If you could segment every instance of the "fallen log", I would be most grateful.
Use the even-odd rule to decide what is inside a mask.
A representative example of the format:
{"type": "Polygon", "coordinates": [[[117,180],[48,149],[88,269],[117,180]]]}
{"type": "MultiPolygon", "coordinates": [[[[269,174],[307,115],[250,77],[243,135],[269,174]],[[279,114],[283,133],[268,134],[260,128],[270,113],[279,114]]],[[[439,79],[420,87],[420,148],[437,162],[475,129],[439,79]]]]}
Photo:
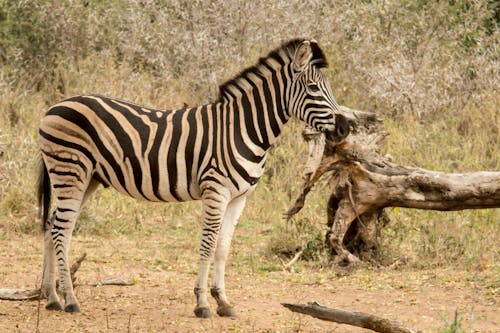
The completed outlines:
{"type": "Polygon", "coordinates": [[[380,148],[387,134],[381,126],[382,121],[372,113],[344,108],[343,111],[351,126],[351,133],[342,143],[331,143],[322,138],[323,134],[306,127],[302,135],[309,145],[309,154],[302,188],[294,204],[285,215],[288,219],[302,209],[307,195],[317,181],[325,174],[330,174],[330,196],[327,209],[329,231],[327,235],[327,242],[338,257],[337,262],[347,264],[357,262],[360,256],[364,259],[370,259],[374,250],[378,248],[378,237],[380,230],[390,221],[383,209],[387,207],[401,207],[447,211],[456,210],[500,207],[500,172],[448,173],[398,165],[391,162],[391,157],[380,155],[380,148]]]}
{"type": "Polygon", "coordinates": [[[294,312],[303,313],[322,320],[334,322],[369,329],[381,333],[415,333],[418,332],[405,327],[399,322],[376,316],[359,312],[353,312],[340,309],[330,308],[323,306],[316,302],[305,304],[298,304],[282,303],[283,306],[294,312]]]}
{"type": "MultiPolygon", "coordinates": [[[[43,297],[40,287],[35,289],[0,289],[0,300],[20,301],[31,300],[37,300],[43,297]]],[[[114,285],[129,286],[135,283],[123,279],[117,278],[104,280],[100,282],[95,283],[81,284],[76,283],[76,274],[82,263],[86,257],[86,253],[83,253],[72,265],[70,269],[71,278],[73,283],[75,287],[79,285],[95,286],[110,285],[114,285]]]]}

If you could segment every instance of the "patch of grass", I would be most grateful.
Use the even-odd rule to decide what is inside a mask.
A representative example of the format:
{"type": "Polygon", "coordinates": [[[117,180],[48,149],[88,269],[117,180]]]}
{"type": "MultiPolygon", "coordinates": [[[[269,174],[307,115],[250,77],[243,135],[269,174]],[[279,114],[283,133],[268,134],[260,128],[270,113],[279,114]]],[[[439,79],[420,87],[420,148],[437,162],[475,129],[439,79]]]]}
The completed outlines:
{"type": "Polygon", "coordinates": [[[384,231],[382,251],[385,257],[404,257],[409,264],[419,267],[438,266],[445,266],[453,262],[469,269],[483,258],[488,258],[493,263],[498,262],[499,252],[497,248],[491,245],[499,231],[498,221],[500,217],[497,210],[474,210],[455,212],[439,212],[403,209],[395,209],[390,214],[392,222],[384,231]]]}

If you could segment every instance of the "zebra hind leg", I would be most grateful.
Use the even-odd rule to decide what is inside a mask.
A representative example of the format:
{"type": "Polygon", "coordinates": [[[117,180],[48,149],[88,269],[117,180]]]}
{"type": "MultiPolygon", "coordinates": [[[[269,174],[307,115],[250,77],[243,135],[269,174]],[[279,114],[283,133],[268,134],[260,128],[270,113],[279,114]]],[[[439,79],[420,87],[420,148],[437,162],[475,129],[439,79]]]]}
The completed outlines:
{"type": "Polygon", "coordinates": [[[223,222],[219,234],[215,256],[213,281],[212,283],[211,294],[215,299],[217,303],[217,315],[225,317],[232,317],[236,316],[234,308],[229,302],[225,292],[225,282],[224,278],[225,272],[225,266],[230,248],[231,241],[236,225],[245,205],[246,197],[242,196],[233,200],[229,203],[224,215],[223,222]]]}
{"type": "Polygon", "coordinates": [[[72,235],[73,230],[84,199],[89,191],[90,181],[79,181],[67,181],[59,185],[54,181],[54,192],[56,199],[55,212],[53,218],[53,222],[49,230],[55,254],[55,258],[58,264],[60,280],[59,281],[59,291],[63,294],[65,302],[64,312],[80,312],[80,306],[75,296],[69,268],[69,254],[72,235]]]}
{"type": "MultiPolygon", "coordinates": [[[[49,310],[57,310],[62,311],[63,309],[59,299],[56,288],[56,261],[55,240],[58,239],[58,249],[62,249],[61,240],[62,236],[61,231],[66,229],[69,236],[62,239],[67,239],[66,251],[69,252],[69,242],[75,222],[69,223],[70,220],[75,221],[78,213],[82,206],[98,187],[99,183],[92,179],[84,195],[79,208],[77,210],[78,200],[63,197],[59,197],[56,209],[50,219],[46,221],[44,236],[44,251],[43,274],[42,290],[46,298],[46,303],[45,308],[49,310]],[[53,222],[57,221],[65,226],[55,226],[53,222]],[[62,204],[66,201],[74,201],[69,203],[72,208],[68,208],[68,204],[62,204]],[[66,216],[62,217],[63,212],[66,216]],[[71,225],[71,231],[68,229],[71,225]],[[69,217],[66,213],[70,213],[69,217]]],[[[71,297],[71,291],[67,296],[68,282],[61,282],[64,278],[62,273],[59,288],[65,296],[66,307],[64,309],[67,312],[80,312],[80,307],[75,297],[71,297]]],[[[71,276],[65,280],[71,282],[71,276]]],[[[61,272],[68,269],[64,266],[61,272]]]]}
{"type": "Polygon", "coordinates": [[[54,213],[49,220],[45,221],[44,244],[43,278],[42,283],[42,292],[46,298],[46,303],[45,308],[49,310],[57,310],[62,311],[63,309],[56,291],[56,263],[54,245],[51,234],[52,226],[54,218],[54,213]]]}

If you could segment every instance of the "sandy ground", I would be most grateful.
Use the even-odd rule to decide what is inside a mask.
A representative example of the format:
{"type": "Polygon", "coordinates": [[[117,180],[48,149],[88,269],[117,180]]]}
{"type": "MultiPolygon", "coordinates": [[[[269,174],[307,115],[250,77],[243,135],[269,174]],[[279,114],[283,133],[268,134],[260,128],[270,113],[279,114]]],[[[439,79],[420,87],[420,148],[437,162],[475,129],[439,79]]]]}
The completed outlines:
{"type": "MultiPolygon", "coordinates": [[[[69,314],[44,310],[43,300],[39,312],[40,318],[38,326],[40,332],[372,332],[360,328],[323,321],[291,312],[282,306],[281,302],[300,303],[315,301],[327,306],[369,313],[400,321],[408,327],[426,332],[437,332],[449,326],[457,309],[461,326],[468,332],[500,332],[500,318],[498,288],[498,269],[486,266],[482,272],[436,269],[423,271],[383,269],[360,269],[349,275],[341,275],[329,269],[317,270],[299,266],[296,274],[279,271],[264,272],[234,263],[228,265],[227,289],[229,295],[236,307],[239,316],[234,319],[215,317],[208,319],[196,319],[193,313],[194,303],[193,288],[196,266],[196,253],[186,254],[193,262],[188,262],[181,256],[169,263],[160,263],[150,258],[143,259],[144,253],[137,250],[143,239],[115,238],[108,240],[76,237],[73,244],[74,257],[86,251],[88,256],[77,275],[80,283],[90,283],[118,277],[136,282],[134,286],[77,286],[76,291],[83,313],[69,314]]],[[[40,282],[41,238],[23,235],[19,237],[5,237],[0,240],[0,288],[36,288],[40,282]]],[[[34,301],[0,301],[0,332],[35,332],[37,327],[38,303],[34,301]]]]}

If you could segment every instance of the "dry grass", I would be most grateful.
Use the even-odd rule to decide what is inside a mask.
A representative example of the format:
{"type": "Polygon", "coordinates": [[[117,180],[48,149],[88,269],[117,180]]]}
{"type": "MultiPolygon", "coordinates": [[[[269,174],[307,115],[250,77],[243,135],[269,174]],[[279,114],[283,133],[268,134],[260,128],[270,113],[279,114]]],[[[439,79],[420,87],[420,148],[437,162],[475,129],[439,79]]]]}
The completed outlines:
{"type": "MultiPolygon", "coordinates": [[[[119,97],[159,108],[177,108],[184,102],[195,105],[213,100],[219,85],[289,38],[308,36],[317,38],[332,64],[327,71],[339,101],[352,107],[374,111],[385,116],[390,135],[385,149],[398,163],[451,172],[500,170],[499,120],[498,24],[493,1],[448,1],[432,2],[409,0],[401,2],[362,1],[350,2],[281,1],[266,3],[213,1],[208,5],[195,1],[169,1],[63,2],[39,1],[35,3],[0,0],[0,218],[0,230],[4,233],[35,233],[39,229],[35,221],[34,174],[37,152],[37,124],[46,109],[61,98],[77,94],[92,92],[119,97]]],[[[274,253],[318,240],[323,231],[326,196],[321,184],[308,200],[308,205],[290,225],[280,219],[300,185],[301,166],[306,146],[296,137],[302,125],[292,121],[271,153],[266,174],[247,204],[240,228],[256,228],[259,232],[236,241],[236,246],[252,249],[257,242],[260,253],[272,257],[274,253]]],[[[497,265],[499,256],[495,235],[499,234],[499,210],[442,213],[399,210],[392,212],[393,222],[383,237],[388,258],[407,257],[409,265],[459,265],[470,267],[483,257],[497,265]]],[[[150,221],[173,223],[168,232],[186,232],[197,245],[199,212],[197,203],[162,205],[133,201],[107,189],[97,193],[82,213],[77,233],[106,237],[142,235],[159,231],[150,221]]],[[[255,259],[241,259],[250,264],[255,259]]]]}

